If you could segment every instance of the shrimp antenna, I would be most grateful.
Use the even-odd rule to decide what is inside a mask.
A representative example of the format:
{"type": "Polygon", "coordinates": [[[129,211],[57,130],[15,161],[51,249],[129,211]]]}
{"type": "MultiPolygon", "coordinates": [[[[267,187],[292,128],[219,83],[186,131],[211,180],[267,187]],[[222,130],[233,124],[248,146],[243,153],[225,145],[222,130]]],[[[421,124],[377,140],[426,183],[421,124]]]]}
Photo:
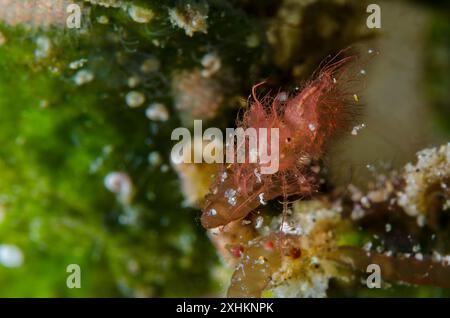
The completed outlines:
{"type": "Polygon", "coordinates": [[[256,88],[258,88],[260,86],[265,84],[266,82],[267,81],[263,81],[257,84],[252,87],[252,96],[255,102],[258,102],[256,95],[256,88]]]}

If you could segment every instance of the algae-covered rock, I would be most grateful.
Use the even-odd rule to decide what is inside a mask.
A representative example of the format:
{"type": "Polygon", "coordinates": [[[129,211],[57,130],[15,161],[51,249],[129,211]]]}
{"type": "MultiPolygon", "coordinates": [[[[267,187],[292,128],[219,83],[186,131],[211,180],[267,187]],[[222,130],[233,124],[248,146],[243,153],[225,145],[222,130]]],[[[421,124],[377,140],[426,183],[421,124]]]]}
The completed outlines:
{"type": "Polygon", "coordinates": [[[9,287],[0,292],[1,296],[171,296],[202,295],[215,289],[209,272],[216,259],[205,234],[196,221],[197,211],[183,207],[177,175],[170,169],[171,130],[179,125],[178,109],[173,106],[171,89],[175,84],[171,76],[202,67],[202,57],[213,51],[220,51],[222,62],[240,70],[240,75],[233,82],[246,81],[245,75],[260,53],[258,49],[241,45],[254,28],[247,17],[224,1],[212,1],[203,14],[203,26],[191,34],[181,22],[174,22],[173,10],[194,10],[203,5],[193,1],[176,2],[116,1],[75,1],[81,8],[81,29],[66,28],[66,1],[34,1],[14,2],[0,0],[0,122],[0,138],[2,145],[0,153],[0,202],[1,206],[0,243],[14,246],[23,259],[15,270],[0,265],[0,284],[9,287]],[[82,269],[82,289],[66,288],[66,266],[77,263],[82,269]],[[222,39],[231,35],[230,41],[226,43],[222,39]]]}

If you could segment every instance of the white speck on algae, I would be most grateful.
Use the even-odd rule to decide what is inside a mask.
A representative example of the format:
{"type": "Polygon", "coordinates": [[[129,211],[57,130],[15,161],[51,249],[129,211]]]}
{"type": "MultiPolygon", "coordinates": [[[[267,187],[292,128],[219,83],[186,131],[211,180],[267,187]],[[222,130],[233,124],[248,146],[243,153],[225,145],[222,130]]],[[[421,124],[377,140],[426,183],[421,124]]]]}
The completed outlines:
{"type": "Polygon", "coordinates": [[[160,103],[152,103],[146,110],[146,117],[151,120],[158,121],[167,121],[169,118],[169,113],[165,105],[160,103]]]}
{"type": "Polygon", "coordinates": [[[133,21],[134,21],[138,23],[149,23],[153,18],[155,14],[154,13],[151,9],[149,9],[134,5],[131,5],[128,10],[128,12],[133,21]]]}
{"type": "Polygon", "coordinates": [[[9,268],[13,268],[20,267],[23,263],[24,257],[22,252],[17,246],[8,244],[1,244],[0,247],[0,264],[4,266],[9,268]]]}
{"type": "Polygon", "coordinates": [[[132,76],[128,78],[127,83],[130,88],[134,88],[138,86],[140,84],[140,80],[139,77],[135,76],[132,76]]]}
{"type": "Polygon", "coordinates": [[[182,28],[189,37],[193,36],[195,32],[207,33],[208,24],[207,23],[208,13],[209,7],[205,4],[189,3],[184,5],[169,9],[169,15],[172,25],[182,28]]]}
{"type": "Polygon", "coordinates": [[[204,68],[201,72],[202,76],[207,78],[211,76],[219,71],[221,67],[221,60],[217,54],[215,53],[209,53],[205,55],[204,55],[202,59],[201,58],[201,63],[204,68]]]}
{"type": "Polygon", "coordinates": [[[44,36],[39,36],[36,40],[36,48],[34,52],[35,58],[39,60],[39,59],[43,59],[48,57],[49,56],[52,49],[52,44],[49,38],[44,36]]]}
{"type": "Polygon", "coordinates": [[[154,151],[155,152],[151,152],[148,156],[148,161],[151,166],[157,166],[161,164],[162,162],[162,158],[160,154],[158,152],[154,151]]]}
{"type": "Polygon", "coordinates": [[[73,78],[74,82],[79,86],[86,84],[90,82],[94,79],[94,75],[91,71],[83,69],[83,70],[78,71],[73,78]]]}
{"type": "Polygon", "coordinates": [[[132,108],[136,108],[141,106],[144,104],[145,100],[146,99],[144,94],[138,91],[130,91],[125,97],[127,105],[132,108]]]}
{"type": "Polygon", "coordinates": [[[105,176],[104,183],[105,187],[111,192],[116,194],[120,200],[124,203],[129,202],[132,196],[133,190],[133,184],[128,174],[124,172],[112,172],[105,176]]]}
{"type": "Polygon", "coordinates": [[[84,65],[87,61],[87,59],[83,58],[72,62],[69,64],[69,68],[74,70],[77,69],[78,69],[84,66],[84,65]]]}
{"type": "Polygon", "coordinates": [[[109,22],[109,18],[107,16],[103,15],[100,16],[96,18],[96,19],[99,24],[108,24],[109,22]]]}

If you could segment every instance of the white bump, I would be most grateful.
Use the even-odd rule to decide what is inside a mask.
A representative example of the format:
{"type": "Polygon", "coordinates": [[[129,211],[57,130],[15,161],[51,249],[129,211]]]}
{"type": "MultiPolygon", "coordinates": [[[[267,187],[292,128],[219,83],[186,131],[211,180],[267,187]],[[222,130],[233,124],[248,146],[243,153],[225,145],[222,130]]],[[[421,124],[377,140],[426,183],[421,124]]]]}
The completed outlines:
{"type": "Polygon", "coordinates": [[[73,78],[73,79],[76,84],[76,85],[80,86],[90,82],[94,79],[94,75],[91,71],[87,70],[81,70],[77,72],[73,78]]]}
{"type": "Polygon", "coordinates": [[[386,232],[390,232],[392,229],[392,225],[388,223],[385,225],[385,228],[386,232]]]}
{"type": "Polygon", "coordinates": [[[237,193],[236,190],[229,188],[231,189],[227,189],[224,193],[224,197],[228,199],[228,203],[233,206],[235,206],[237,202],[236,193],[237,193]]]}
{"type": "Polygon", "coordinates": [[[138,86],[140,83],[140,79],[136,76],[132,76],[128,78],[127,83],[130,88],[134,88],[138,86]]]}
{"type": "Polygon", "coordinates": [[[221,182],[223,183],[227,178],[228,177],[227,172],[223,172],[221,176],[221,182]]]}
{"type": "Polygon", "coordinates": [[[105,177],[104,182],[105,187],[111,192],[116,194],[122,202],[128,202],[131,198],[133,190],[133,185],[131,179],[127,173],[121,172],[111,172],[105,177]]]}
{"type": "Polygon", "coordinates": [[[258,216],[256,219],[255,224],[255,228],[258,229],[262,227],[264,220],[264,218],[262,216],[258,216]]]}
{"type": "Polygon", "coordinates": [[[148,161],[150,165],[155,166],[160,165],[162,161],[162,157],[161,156],[158,152],[154,151],[155,152],[151,152],[148,156],[148,161]]]}
{"type": "Polygon", "coordinates": [[[358,125],[354,127],[353,128],[351,134],[354,135],[358,135],[359,131],[367,126],[363,123],[363,124],[358,125]]]}
{"type": "Polygon", "coordinates": [[[201,59],[201,63],[204,68],[201,72],[202,76],[207,78],[218,72],[221,67],[221,61],[219,57],[216,53],[208,53],[201,59]]]}
{"type": "Polygon", "coordinates": [[[152,10],[141,7],[135,5],[131,5],[131,6],[128,11],[128,12],[130,16],[133,20],[134,21],[138,23],[147,23],[151,21],[154,16],[154,12],[152,10]]]}
{"type": "Polygon", "coordinates": [[[145,96],[143,93],[136,91],[130,91],[125,97],[127,105],[132,108],[134,108],[142,106],[145,101],[145,96]]]}
{"type": "Polygon", "coordinates": [[[74,70],[77,69],[78,69],[84,66],[87,61],[87,59],[83,58],[78,60],[77,60],[70,63],[69,64],[69,68],[74,70]]]}
{"type": "Polygon", "coordinates": [[[100,16],[96,18],[98,19],[96,19],[99,24],[108,24],[109,22],[109,18],[107,16],[103,15],[100,16]]]}
{"type": "Polygon", "coordinates": [[[267,203],[264,198],[264,193],[260,193],[258,196],[259,198],[260,204],[264,205],[268,204],[267,203]]]}
{"type": "Polygon", "coordinates": [[[41,36],[37,38],[36,43],[37,46],[35,51],[34,52],[36,59],[42,59],[48,57],[51,51],[52,45],[50,39],[44,36],[41,36]]]}
{"type": "Polygon", "coordinates": [[[261,174],[259,173],[257,168],[254,169],[254,174],[257,180],[256,179],[256,183],[261,183],[262,179],[261,181],[261,174]]]}
{"type": "Polygon", "coordinates": [[[20,267],[23,263],[24,257],[22,252],[17,246],[8,244],[1,244],[0,247],[0,264],[6,267],[13,268],[20,267]]]}
{"type": "Polygon", "coordinates": [[[146,109],[146,117],[151,120],[160,121],[167,121],[169,118],[169,113],[165,105],[164,105],[160,103],[155,103],[151,105],[146,109]]]}

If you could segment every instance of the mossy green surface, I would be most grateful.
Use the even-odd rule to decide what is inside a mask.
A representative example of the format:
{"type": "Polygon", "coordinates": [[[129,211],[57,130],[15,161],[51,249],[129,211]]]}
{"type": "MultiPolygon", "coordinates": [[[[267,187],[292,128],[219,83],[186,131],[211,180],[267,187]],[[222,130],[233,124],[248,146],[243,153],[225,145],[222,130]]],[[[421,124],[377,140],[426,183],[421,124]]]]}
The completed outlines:
{"type": "Polygon", "coordinates": [[[155,11],[155,18],[148,24],[134,23],[125,10],[92,6],[88,22],[81,31],[55,28],[40,30],[0,25],[0,30],[8,42],[0,48],[0,194],[0,201],[6,214],[0,226],[0,243],[15,244],[25,254],[22,267],[10,269],[0,266],[0,296],[16,297],[25,296],[51,297],[57,296],[199,296],[215,290],[210,273],[217,259],[198,221],[198,211],[183,207],[178,181],[174,172],[148,163],[149,152],[158,151],[167,165],[171,146],[170,133],[179,123],[176,115],[163,123],[151,123],[145,116],[145,107],[134,109],[127,106],[124,95],[131,90],[127,85],[128,77],[138,75],[143,83],[138,89],[145,94],[147,102],[162,102],[171,106],[169,76],[173,72],[197,66],[202,55],[214,49],[221,49],[224,62],[233,61],[232,66],[244,73],[235,80],[244,80],[253,58],[259,51],[240,45],[252,30],[248,19],[223,1],[215,1],[210,4],[209,33],[187,37],[182,29],[172,26],[167,17],[167,8],[174,6],[175,2],[140,4],[155,11]],[[123,205],[103,185],[105,176],[112,171],[126,171],[130,176],[137,190],[131,205],[123,205]],[[69,69],[68,64],[81,59],[87,60],[83,68],[94,74],[94,80],[79,86],[73,81],[77,70],[69,69]],[[82,289],[66,288],[66,267],[70,264],[79,264],[82,271],[82,289]],[[162,69],[149,75],[140,73],[140,65],[149,57],[158,59],[162,69]],[[51,42],[50,50],[44,58],[35,57],[36,41],[40,36],[51,42]],[[96,17],[106,15],[111,23],[104,25],[96,22],[96,17]]]}

